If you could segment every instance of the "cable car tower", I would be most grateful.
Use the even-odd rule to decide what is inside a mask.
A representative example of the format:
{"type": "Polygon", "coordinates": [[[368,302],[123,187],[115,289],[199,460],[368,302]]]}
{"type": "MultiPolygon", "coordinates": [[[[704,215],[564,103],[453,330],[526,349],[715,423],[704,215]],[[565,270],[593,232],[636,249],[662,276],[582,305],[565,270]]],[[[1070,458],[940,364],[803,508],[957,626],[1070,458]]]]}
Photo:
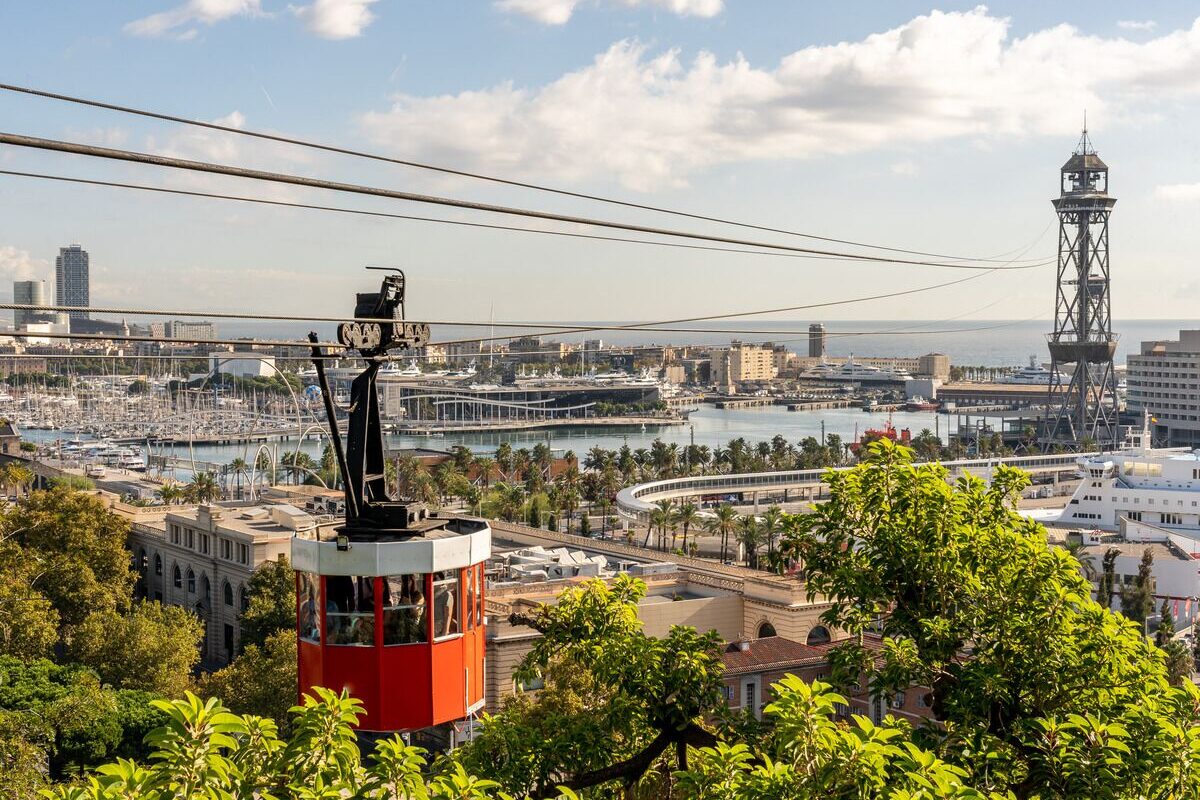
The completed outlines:
{"type": "Polygon", "coordinates": [[[1047,338],[1051,357],[1051,374],[1042,442],[1045,450],[1055,445],[1076,446],[1086,437],[1093,439],[1102,449],[1116,446],[1118,433],[1116,383],[1113,360],[1117,342],[1111,327],[1109,239],[1109,218],[1116,199],[1108,195],[1108,168],[1093,148],[1085,125],[1076,150],[1060,170],[1060,196],[1052,201],[1059,217],[1059,243],[1054,330],[1047,338]]]}

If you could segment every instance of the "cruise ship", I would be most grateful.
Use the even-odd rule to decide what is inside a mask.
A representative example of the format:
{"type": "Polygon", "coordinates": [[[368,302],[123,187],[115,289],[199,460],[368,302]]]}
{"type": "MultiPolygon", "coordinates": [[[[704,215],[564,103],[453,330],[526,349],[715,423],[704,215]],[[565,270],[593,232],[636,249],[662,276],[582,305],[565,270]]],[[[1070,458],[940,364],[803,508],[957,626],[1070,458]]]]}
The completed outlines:
{"type": "MultiPolygon", "coordinates": [[[[997,383],[1021,385],[1041,385],[1048,386],[1052,381],[1054,373],[1038,364],[1036,357],[1031,355],[1029,361],[1029,365],[1009,374],[1002,376],[996,380],[997,383]]],[[[1060,382],[1065,382],[1065,378],[1060,374],[1060,382]]]]}
{"type": "Polygon", "coordinates": [[[1154,527],[1165,533],[1178,535],[1194,542],[1200,539],[1200,450],[1151,447],[1148,419],[1141,431],[1132,432],[1124,448],[1114,453],[1089,454],[1078,459],[1080,485],[1057,520],[1059,524],[1111,531],[1132,527],[1154,527]]]}

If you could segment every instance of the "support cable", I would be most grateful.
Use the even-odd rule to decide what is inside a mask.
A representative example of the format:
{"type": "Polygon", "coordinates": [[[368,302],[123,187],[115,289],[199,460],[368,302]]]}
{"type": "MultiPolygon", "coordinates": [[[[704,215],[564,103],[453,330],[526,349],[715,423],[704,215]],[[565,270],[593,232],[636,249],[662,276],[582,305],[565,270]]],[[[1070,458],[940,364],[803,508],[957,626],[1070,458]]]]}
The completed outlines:
{"type": "Polygon", "coordinates": [[[520,208],[327,180],[207,162],[196,161],[134,151],[0,132],[0,144],[190,171],[228,176],[326,190],[537,219],[621,230],[647,234],[790,252],[835,256],[855,261],[975,270],[1017,269],[1021,266],[993,266],[907,259],[847,253],[685,231],[520,208]]]}
{"type": "Polygon", "coordinates": [[[237,135],[429,171],[622,207],[755,230],[883,251],[960,261],[990,262],[999,261],[1001,257],[963,257],[873,244],[742,222],[729,219],[655,206],[494,176],[410,160],[401,159],[287,136],[256,131],[91,99],[9,84],[0,83],[0,90],[50,99],[237,135]]]}

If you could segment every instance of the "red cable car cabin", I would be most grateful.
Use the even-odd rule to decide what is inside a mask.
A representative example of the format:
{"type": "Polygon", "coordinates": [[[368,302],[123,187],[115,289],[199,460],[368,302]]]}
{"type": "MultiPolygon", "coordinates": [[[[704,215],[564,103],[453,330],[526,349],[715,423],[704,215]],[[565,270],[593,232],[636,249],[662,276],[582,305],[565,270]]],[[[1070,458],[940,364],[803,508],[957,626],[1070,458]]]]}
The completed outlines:
{"type": "Polygon", "coordinates": [[[475,519],[426,517],[422,507],[410,526],[377,541],[345,540],[328,540],[293,539],[292,558],[297,580],[298,684],[301,695],[316,686],[348,690],[367,710],[358,727],[367,731],[414,731],[463,718],[483,707],[485,655],[484,616],[484,563],[490,556],[491,532],[486,522],[475,519]]]}

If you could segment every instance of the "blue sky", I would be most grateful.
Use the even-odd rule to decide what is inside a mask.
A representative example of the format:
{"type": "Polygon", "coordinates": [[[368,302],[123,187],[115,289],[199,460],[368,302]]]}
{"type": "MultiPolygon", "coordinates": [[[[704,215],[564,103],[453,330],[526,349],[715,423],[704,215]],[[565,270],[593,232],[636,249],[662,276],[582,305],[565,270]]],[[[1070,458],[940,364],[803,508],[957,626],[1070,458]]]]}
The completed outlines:
{"type": "MultiPolygon", "coordinates": [[[[1180,3],[945,3],[933,6],[899,2],[820,3],[722,0],[516,0],[418,3],[395,0],[205,0],[48,3],[12,1],[0,4],[0,82],[22,84],[661,205],[881,244],[984,256],[1023,250],[1036,257],[1054,253],[1051,198],[1086,107],[1095,144],[1112,169],[1114,310],[1117,318],[1194,317],[1200,202],[1200,25],[1180,3]]],[[[410,274],[413,312],[430,318],[653,319],[837,299],[931,284],[957,276],[947,270],[730,256],[495,233],[59,185],[0,176],[0,279],[49,276],[57,246],[81,241],[94,257],[94,302],[166,307],[331,313],[374,281],[360,270],[367,263],[401,264],[410,274]]],[[[459,197],[694,228],[697,224],[386,167],[0,93],[0,130],[91,142],[459,197]]],[[[958,287],[822,312],[813,319],[1023,319],[1052,312],[1052,268],[984,276],[958,287]]],[[[422,214],[430,209],[1,148],[0,167],[422,214]]]]}

